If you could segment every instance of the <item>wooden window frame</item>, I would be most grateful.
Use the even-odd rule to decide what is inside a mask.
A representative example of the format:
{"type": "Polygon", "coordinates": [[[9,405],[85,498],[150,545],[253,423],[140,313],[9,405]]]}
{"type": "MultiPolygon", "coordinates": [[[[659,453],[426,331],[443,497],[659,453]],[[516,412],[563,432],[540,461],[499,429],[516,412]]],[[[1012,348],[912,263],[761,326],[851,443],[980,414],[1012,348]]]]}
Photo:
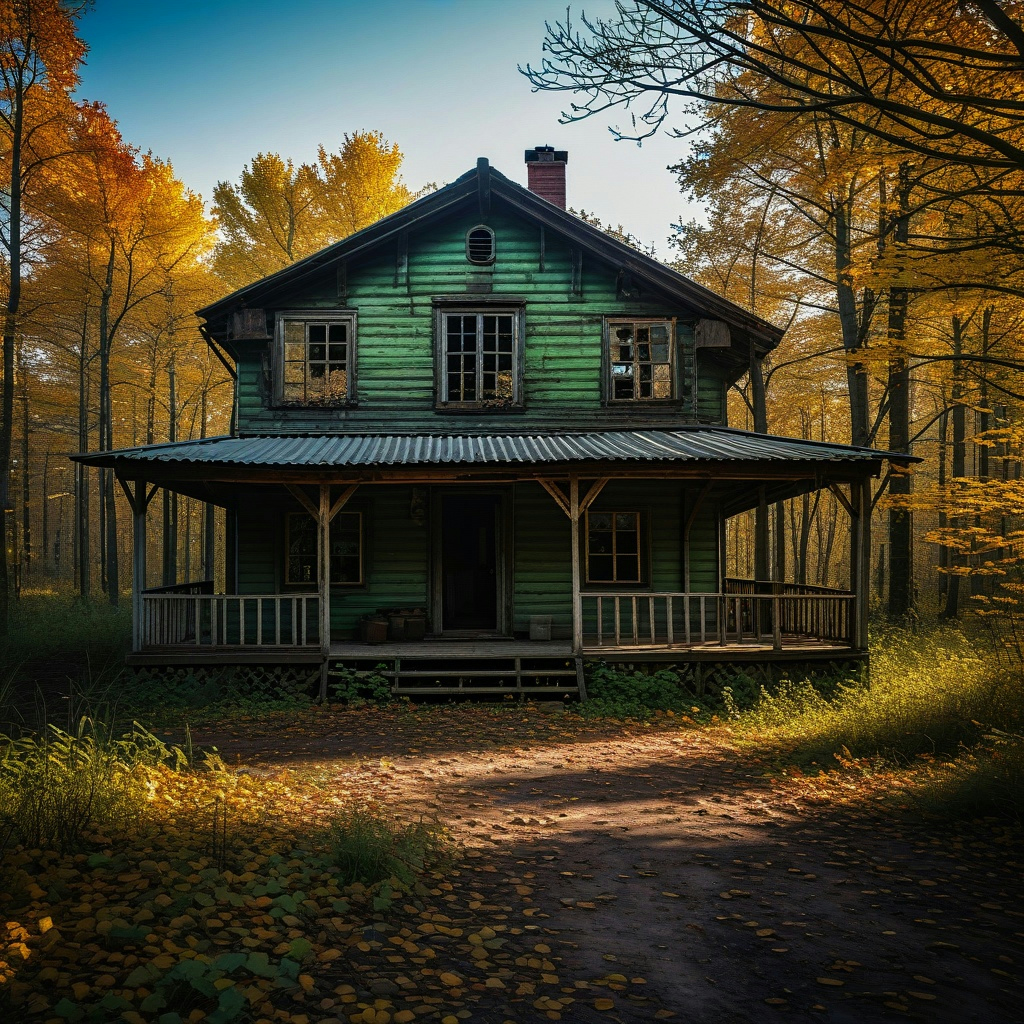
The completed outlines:
{"type": "MultiPolygon", "coordinates": [[[[285,539],[283,581],[285,587],[316,587],[320,584],[318,579],[319,561],[318,552],[313,551],[314,567],[315,572],[310,580],[291,580],[290,575],[291,545],[292,522],[300,517],[312,522],[314,529],[314,538],[319,528],[316,519],[305,511],[287,511],[285,515],[285,539]]],[[[337,581],[332,579],[329,585],[333,588],[357,588],[366,586],[366,541],[363,511],[344,509],[338,512],[331,524],[331,529],[345,517],[358,516],[358,539],[359,579],[354,581],[337,581]]]]}
{"type": "Polygon", "coordinates": [[[613,509],[596,508],[585,511],[583,522],[583,581],[585,585],[599,589],[608,588],[614,589],[645,588],[649,586],[649,573],[650,557],[647,548],[647,515],[644,509],[617,508],[613,509]],[[591,534],[590,519],[591,515],[606,515],[612,517],[613,550],[611,554],[614,575],[618,574],[617,555],[615,548],[615,538],[618,531],[614,524],[616,515],[631,515],[635,517],[636,527],[636,550],[637,580],[600,580],[591,578],[591,534]]]}
{"type": "MultiPolygon", "coordinates": [[[[679,348],[676,317],[605,317],[603,321],[602,340],[602,381],[603,401],[606,406],[628,407],[645,407],[662,408],[683,405],[679,377],[679,348]],[[635,330],[637,326],[667,325],[669,330],[668,356],[670,396],[661,398],[649,397],[615,398],[614,381],[613,366],[620,361],[612,358],[613,332],[616,326],[631,325],[635,330]]],[[[642,362],[634,359],[634,368],[642,362]]],[[[634,372],[634,390],[638,378],[634,372]]],[[[655,363],[651,360],[651,365],[665,365],[655,363]]]]}
{"type": "MultiPolygon", "coordinates": [[[[312,409],[333,409],[354,406],[356,393],[356,374],[358,343],[357,312],[351,309],[331,309],[327,310],[292,310],[277,312],[275,320],[275,359],[274,402],[277,407],[312,409]],[[309,352],[308,326],[323,325],[328,328],[332,325],[343,324],[346,328],[346,355],[345,359],[346,387],[345,395],[336,399],[309,399],[308,394],[308,375],[303,382],[304,399],[285,397],[285,378],[286,354],[285,341],[287,325],[298,322],[303,323],[306,352],[303,362],[307,369],[310,361],[309,352]]],[[[329,349],[325,354],[324,364],[329,364],[329,349]]]]}
{"type": "MultiPolygon", "coordinates": [[[[487,413],[519,411],[524,408],[524,392],[523,377],[525,322],[523,305],[476,303],[468,304],[436,304],[435,309],[435,407],[439,410],[456,413],[487,413]],[[461,400],[448,398],[447,320],[449,316],[477,316],[477,338],[480,331],[480,318],[488,316],[510,316],[513,324],[513,344],[512,359],[513,391],[510,399],[487,399],[461,400]]],[[[481,388],[483,351],[477,347],[476,393],[479,397],[481,388]]]]}

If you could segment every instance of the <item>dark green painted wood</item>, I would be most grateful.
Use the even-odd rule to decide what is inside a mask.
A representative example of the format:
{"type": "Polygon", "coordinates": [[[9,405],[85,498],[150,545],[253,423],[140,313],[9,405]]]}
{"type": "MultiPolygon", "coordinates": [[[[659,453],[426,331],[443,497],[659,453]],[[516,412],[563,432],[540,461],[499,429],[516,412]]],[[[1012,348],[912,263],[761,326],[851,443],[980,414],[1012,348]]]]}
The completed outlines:
{"type": "MultiPolygon", "coordinates": [[[[362,512],[364,528],[364,586],[332,588],[332,637],[337,640],[354,639],[360,618],[383,608],[430,608],[430,522],[411,518],[413,487],[401,485],[364,485],[344,508],[348,512],[362,512]]],[[[531,615],[552,616],[556,637],[568,637],[571,620],[570,530],[568,517],[538,483],[519,483],[510,491],[511,621],[514,633],[528,633],[531,615]]],[[[683,591],[682,533],[686,512],[698,492],[677,481],[610,481],[592,507],[596,510],[640,510],[644,517],[647,543],[644,590],[683,591]]],[[[283,486],[246,489],[239,508],[239,593],[297,593],[311,588],[284,586],[285,514],[302,510],[283,486]]],[[[691,590],[713,592],[717,587],[717,544],[713,502],[708,502],[691,528],[691,590]]],[[[424,487],[425,507],[439,506],[424,487]]],[[[581,527],[581,551],[585,550],[585,527],[581,527]]]]}
{"type": "MultiPolygon", "coordinates": [[[[465,232],[481,221],[478,215],[457,216],[409,236],[406,272],[396,275],[396,252],[381,252],[374,258],[347,268],[347,301],[358,314],[358,407],[343,409],[273,408],[270,375],[271,345],[252,343],[239,365],[239,428],[241,432],[407,430],[471,431],[672,424],[693,421],[721,421],[723,374],[704,351],[697,355],[697,404],[694,410],[694,359],[692,323],[700,313],[674,306],[652,294],[627,302],[616,297],[617,271],[584,253],[579,296],[572,295],[572,262],[569,244],[548,231],[542,268],[540,231],[496,204],[486,223],[496,231],[496,264],[482,272],[465,259],[465,232]],[[488,287],[491,295],[525,299],[524,380],[525,405],[522,410],[463,414],[435,410],[434,325],[432,298],[488,287]],[[604,316],[678,318],[677,383],[678,403],[641,406],[624,403],[613,407],[602,404],[602,324],[604,316]]],[[[318,280],[281,300],[278,309],[333,308],[338,304],[336,274],[328,268],[318,280]]]]}

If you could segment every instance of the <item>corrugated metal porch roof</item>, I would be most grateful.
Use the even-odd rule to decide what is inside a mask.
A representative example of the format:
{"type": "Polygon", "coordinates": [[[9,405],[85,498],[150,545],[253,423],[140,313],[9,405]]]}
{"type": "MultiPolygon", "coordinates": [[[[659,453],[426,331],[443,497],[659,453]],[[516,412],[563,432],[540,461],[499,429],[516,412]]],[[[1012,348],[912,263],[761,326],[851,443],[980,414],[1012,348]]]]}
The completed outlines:
{"type": "Polygon", "coordinates": [[[186,464],[213,466],[328,469],[444,465],[516,465],[589,462],[817,462],[866,464],[886,458],[901,461],[920,461],[913,457],[871,449],[754,433],[723,427],[690,426],[669,430],[650,429],[585,432],[556,432],[490,435],[390,434],[219,437],[71,456],[85,464],[111,466],[186,464]]]}

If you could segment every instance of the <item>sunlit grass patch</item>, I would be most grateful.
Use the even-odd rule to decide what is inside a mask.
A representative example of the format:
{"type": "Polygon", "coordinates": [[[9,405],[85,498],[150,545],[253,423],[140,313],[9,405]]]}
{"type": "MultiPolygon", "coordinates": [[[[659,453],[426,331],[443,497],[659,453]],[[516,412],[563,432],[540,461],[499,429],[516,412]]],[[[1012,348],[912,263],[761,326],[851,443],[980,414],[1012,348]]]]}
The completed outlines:
{"type": "Polygon", "coordinates": [[[763,688],[750,708],[729,707],[729,719],[739,735],[752,743],[775,750],[793,763],[822,771],[839,766],[865,771],[866,766],[913,768],[905,779],[933,794],[932,806],[960,814],[970,806],[1019,815],[1023,801],[1012,779],[1020,779],[1021,746],[1016,734],[1024,724],[1024,699],[1020,672],[1008,670],[993,651],[977,646],[958,628],[949,627],[914,633],[897,630],[886,631],[873,642],[870,688],[850,680],[826,698],[807,681],[784,681],[772,690],[763,688]]]}
{"type": "Polygon", "coordinates": [[[103,723],[83,717],[74,732],[66,732],[52,725],[39,734],[30,733],[18,738],[0,736],[0,853],[11,843],[66,853],[79,847],[90,830],[129,832],[142,821],[152,792],[150,769],[166,763],[179,770],[186,758],[180,748],[168,746],[136,723],[130,732],[115,738],[103,723]]]}

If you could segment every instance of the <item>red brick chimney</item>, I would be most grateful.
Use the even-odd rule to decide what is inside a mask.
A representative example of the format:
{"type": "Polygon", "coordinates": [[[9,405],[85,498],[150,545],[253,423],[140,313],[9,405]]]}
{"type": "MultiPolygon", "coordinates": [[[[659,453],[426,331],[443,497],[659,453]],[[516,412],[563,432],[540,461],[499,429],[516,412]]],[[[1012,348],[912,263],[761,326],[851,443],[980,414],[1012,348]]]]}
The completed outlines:
{"type": "Polygon", "coordinates": [[[540,146],[525,152],[525,160],[527,165],[529,190],[564,210],[566,206],[566,187],[565,172],[568,156],[567,151],[556,151],[551,146],[540,146]]]}

